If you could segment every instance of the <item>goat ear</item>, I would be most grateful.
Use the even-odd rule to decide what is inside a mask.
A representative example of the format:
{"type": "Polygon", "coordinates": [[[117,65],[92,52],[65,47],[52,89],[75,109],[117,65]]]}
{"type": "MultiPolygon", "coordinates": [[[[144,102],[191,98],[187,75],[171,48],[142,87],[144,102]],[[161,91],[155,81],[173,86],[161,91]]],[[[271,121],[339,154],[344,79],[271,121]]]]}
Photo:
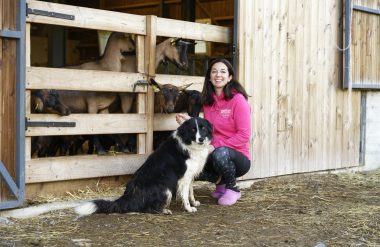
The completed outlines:
{"type": "Polygon", "coordinates": [[[149,84],[150,85],[152,86],[155,92],[158,91],[160,91],[162,87],[162,85],[157,82],[152,78],[151,77],[149,84]]]}
{"type": "Polygon", "coordinates": [[[180,91],[184,91],[184,90],[189,87],[194,83],[189,83],[191,84],[184,85],[180,87],[179,88],[180,91]]]}
{"type": "Polygon", "coordinates": [[[170,44],[173,46],[175,46],[178,39],[179,38],[173,38],[170,40],[170,44]]]}

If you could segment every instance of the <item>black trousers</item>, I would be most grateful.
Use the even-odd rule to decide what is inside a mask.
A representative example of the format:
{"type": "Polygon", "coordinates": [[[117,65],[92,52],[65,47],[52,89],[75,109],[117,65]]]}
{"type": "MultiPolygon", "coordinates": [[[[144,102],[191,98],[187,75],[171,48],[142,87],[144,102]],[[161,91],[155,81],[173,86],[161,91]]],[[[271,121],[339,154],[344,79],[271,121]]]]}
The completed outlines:
{"type": "Polygon", "coordinates": [[[214,150],[209,156],[205,166],[202,172],[196,180],[213,182],[214,183],[221,177],[219,184],[225,184],[227,189],[232,189],[238,191],[236,184],[236,178],[242,176],[248,172],[250,168],[251,164],[250,160],[245,156],[241,153],[231,148],[225,147],[219,147],[214,150]]]}

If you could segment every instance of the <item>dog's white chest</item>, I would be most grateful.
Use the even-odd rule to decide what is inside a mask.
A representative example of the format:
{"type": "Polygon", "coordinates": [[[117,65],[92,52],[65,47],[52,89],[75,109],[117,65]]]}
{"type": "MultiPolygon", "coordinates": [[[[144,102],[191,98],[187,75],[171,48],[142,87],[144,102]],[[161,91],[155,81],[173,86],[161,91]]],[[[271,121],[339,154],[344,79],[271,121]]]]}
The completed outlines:
{"type": "Polygon", "coordinates": [[[185,175],[187,177],[191,177],[191,179],[200,174],[201,170],[202,171],[207,159],[208,155],[208,148],[205,144],[205,146],[199,149],[193,150],[189,150],[189,154],[190,158],[186,161],[187,169],[185,175]]]}

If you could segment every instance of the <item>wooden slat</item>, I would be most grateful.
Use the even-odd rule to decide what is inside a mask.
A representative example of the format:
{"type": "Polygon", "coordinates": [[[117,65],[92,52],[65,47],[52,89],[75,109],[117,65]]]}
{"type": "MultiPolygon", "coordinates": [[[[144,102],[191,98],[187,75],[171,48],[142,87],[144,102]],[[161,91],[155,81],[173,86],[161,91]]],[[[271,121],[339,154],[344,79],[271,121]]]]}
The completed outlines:
{"type": "Polygon", "coordinates": [[[184,21],[168,19],[164,18],[157,18],[157,36],[174,37],[179,37],[188,39],[208,41],[214,42],[227,43],[231,43],[231,32],[229,28],[225,27],[218,26],[198,23],[193,23],[184,21]]]}
{"type": "Polygon", "coordinates": [[[303,102],[304,93],[303,88],[303,71],[297,69],[304,65],[303,56],[305,52],[304,47],[304,36],[307,30],[305,27],[305,15],[306,17],[305,8],[306,6],[301,1],[297,1],[295,14],[296,16],[295,22],[297,23],[297,30],[294,37],[295,39],[295,68],[293,68],[294,72],[294,91],[293,96],[291,100],[294,107],[294,119],[292,128],[293,144],[293,172],[295,173],[301,171],[302,167],[302,152],[299,150],[302,150],[302,131],[303,127],[302,118],[303,105],[297,102],[303,102]]]}
{"type": "Polygon", "coordinates": [[[287,78],[288,70],[289,69],[287,65],[288,63],[288,42],[292,43],[291,42],[292,36],[290,32],[288,38],[288,31],[289,15],[293,15],[289,11],[288,5],[290,1],[281,1],[280,8],[280,14],[281,20],[279,26],[281,26],[280,30],[278,30],[279,36],[278,46],[273,48],[275,50],[279,49],[279,53],[275,52],[273,53],[279,56],[272,60],[279,62],[278,70],[279,76],[272,82],[278,81],[277,96],[276,102],[277,106],[276,126],[272,127],[276,127],[278,139],[276,143],[276,151],[277,155],[274,155],[276,159],[277,168],[277,172],[285,173],[286,169],[286,158],[287,154],[286,149],[286,138],[288,134],[286,123],[287,97],[286,87],[289,82],[287,78]]]}
{"type": "MultiPolygon", "coordinates": [[[[155,57],[156,52],[157,24],[157,16],[147,16],[147,20],[146,25],[147,35],[145,39],[145,73],[151,76],[155,75],[156,64],[155,57]]],[[[151,153],[153,149],[153,128],[154,122],[153,118],[154,112],[154,94],[153,89],[149,86],[146,97],[146,110],[147,122],[146,145],[146,153],[151,153]]]]}
{"type": "Polygon", "coordinates": [[[145,16],[114,12],[67,5],[30,0],[27,1],[29,8],[70,15],[75,16],[75,20],[62,19],[30,14],[27,17],[27,22],[37,23],[66,26],[71,27],[93,29],[100,30],[113,31],[146,35],[145,22],[145,16]]]}
{"type": "MultiPolygon", "coordinates": [[[[145,73],[145,36],[137,35],[136,40],[136,50],[137,54],[136,58],[137,58],[136,64],[137,72],[141,73],[145,73]]],[[[139,93],[138,92],[136,99],[136,112],[141,114],[142,113],[146,114],[146,99],[147,94],[139,93]]],[[[146,152],[146,134],[140,134],[137,134],[137,144],[136,151],[137,149],[137,154],[145,154],[146,152]]]]}
{"type": "Polygon", "coordinates": [[[271,6],[272,2],[261,2],[263,14],[263,21],[261,25],[263,26],[262,33],[263,31],[263,37],[261,42],[263,42],[263,55],[262,60],[263,64],[262,70],[263,68],[262,93],[262,117],[261,115],[262,120],[263,142],[263,147],[262,152],[263,158],[263,162],[265,165],[265,170],[264,176],[271,176],[275,175],[275,171],[274,167],[278,167],[276,163],[271,163],[271,153],[270,149],[271,141],[271,131],[278,131],[276,130],[271,130],[271,116],[272,112],[270,112],[271,101],[273,101],[276,99],[271,98],[270,90],[272,81],[270,79],[271,68],[270,59],[271,55],[270,46],[267,45],[271,43],[270,35],[271,23],[271,6]]]}
{"type": "Polygon", "coordinates": [[[168,131],[175,130],[177,127],[178,129],[178,124],[175,120],[175,115],[178,113],[168,114],[160,114],[156,113],[154,116],[154,131],[168,131]]]}
{"type": "Polygon", "coordinates": [[[56,122],[75,122],[77,127],[29,127],[26,131],[26,136],[35,136],[58,135],[67,135],[90,134],[100,134],[123,133],[142,133],[147,132],[147,120],[145,114],[101,114],[103,115],[95,114],[72,114],[68,116],[60,116],[53,114],[30,114],[26,116],[28,121],[56,122]]]}
{"type": "MultiPolygon", "coordinates": [[[[274,15],[267,24],[268,29],[267,34],[264,39],[268,46],[267,51],[266,66],[266,71],[268,80],[267,91],[267,95],[270,99],[268,106],[268,119],[269,121],[267,126],[268,128],[268,151],[273,150],[276,154],[278,150],[277,143],[278,143],[277,139],[279,135],[277,127],[278,127],[277,119],[278,109],[278,105],[277,100],[273,99],[279,99],[278,90],[278,84],[279,75],[278,71],[279,67],[279,53],[273,51],[278,50],[279,42],[279,34],[278,30],[279,24],[279,5],[272,3],[273,4],[268,3],[265,9],[265,15],[274,15]]],[[[278,161],[276,156],[269,155],[269,174],[272,175],[276,174],[280,168],[285,166],[284,160],[278,161]]]]}
{"type": "Polygon", "coordinates": [[[144,60],[145,53],[144,40],[144,36],[138,35],[137,34],[135,42],[136,46],[136,59],[137,59],[136,63],[137,72],[140,73],[144,73],[144,69],[145,65],[144,60]]]}
{"type": "Polygon", "coordinates": [[[137,81],[146,81],[146,76],[138,73],[117,72],[69,69],[56,68],[34,67],[27,67],[26,74],[26,89],[49,89],[72,90],[104,91],[122,92],[146,92],[146,86],[137,86],[134,91],[134,86],[137,81]]]}
{"type": "MultiPolygon", "coordinates": [[[[268,163],[265,162],[263,153],[265,149],[264,144],[264,138],[266,138],[267,133],[264,132],[263,121],[264,116],[263,101],[263,83],[254,83],[253,93],[253,97],[255,101],[253,115],[254,113],[253,120],[256,121],[252,124],[256,127],[257,131],[254,137],[254,143],[252,152],[256,157],[255,159],[256,163],[251,165],[255,168],[253,173],[256,173],[258,177],[263,177],[267,175],[267,171],[268,163]]],[[[254,70],[253,76],[254,76],[252,81],[256,82],[260,82],[264,81],[263,60],[263,50],[264,44],[263,35],[263,26],[262,24],[264,20],[262,11],[258,11],[262,8],[262,1],[254,1],[254,13],[258,13],[253,16],[254,23],[253,30],[247,30],[251,33],[255,33],[254,38],[253,44],[254,53],[255,55],[253,61],[255,72],[254,70]]],[[[244,15],[250,15],[248,10],[250,6],[242,5],[239,9],[240,13],[244,13],[244,15]]],[[[244,51],[240,51],[240,56],[244,55],[244,51]]],[[[247,21],[250,19],[246,17],[245,20],[247,21]]],[[[245,79],[251,81],[248,77],[245,79]]]]}
{"type": "Polygon", "coordinates": [[[53,181],[57,181],[78,179],[98,177],[112,176],[132,174],[140,167],[147,157],[146,155],[131,155],[119,154],[112,156],[99,156],[95,155],[77,156],[68,156],[49,158],[43,158],[33,159],[26,162],[26,183],[35,183],[53,181]]]}

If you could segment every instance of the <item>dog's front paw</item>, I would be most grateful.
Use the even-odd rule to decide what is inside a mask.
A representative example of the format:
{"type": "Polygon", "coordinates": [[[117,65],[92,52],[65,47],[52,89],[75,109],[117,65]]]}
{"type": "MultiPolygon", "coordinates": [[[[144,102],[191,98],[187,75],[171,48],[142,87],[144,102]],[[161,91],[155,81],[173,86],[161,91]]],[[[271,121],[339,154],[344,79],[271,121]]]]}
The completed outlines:
{"type": "Polygon", "coordinates": [[[198,201],[193,201],[191,202],[192,206],[196,207],[201,205],[202,204],[198,201]]]}
{"type": "Polygon", "coordinates": [[[162,213],[166,215],[172,215],[172,211],[168,209],[163,209],[162,213]]]}
{"type": "Polygon", "coordinates": [[[187,206],[186,211],[192,213],[197,212],[197,208],[193,207],[188,207],[187,206]]]}

